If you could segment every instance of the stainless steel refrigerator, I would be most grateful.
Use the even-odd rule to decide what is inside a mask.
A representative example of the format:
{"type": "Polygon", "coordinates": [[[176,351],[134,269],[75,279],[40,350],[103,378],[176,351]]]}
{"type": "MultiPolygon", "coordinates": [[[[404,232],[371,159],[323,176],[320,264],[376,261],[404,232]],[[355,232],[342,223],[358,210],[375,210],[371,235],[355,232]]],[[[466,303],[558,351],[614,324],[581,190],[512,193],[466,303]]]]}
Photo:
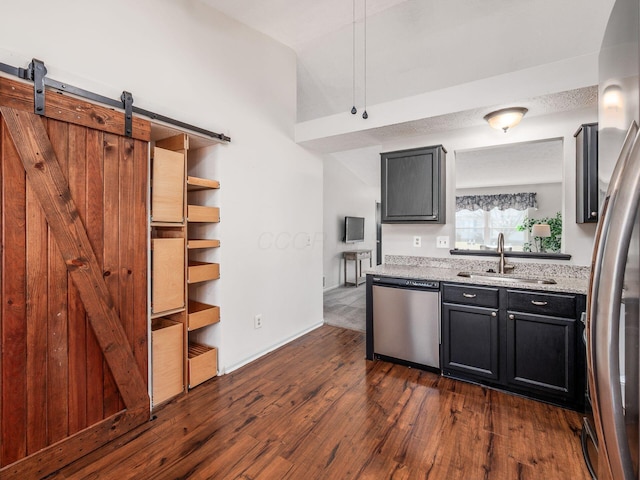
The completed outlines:
{"type": "Polygon", "coordinates": [[[599,480],[638,480],[639,435],[638,420],[640,386],[638,346],[639,342],[640,252],[639,216],[640,196],[640,136],[638,129],[640,102],[640,0],[616,0],[603,40],[599,61],[598,152],[598,182],[600,193],[599,219],[595,239],[590,283],[587,301],[587,336],[588,398],[593,415],[585,417],[583,433],[583,453],[593,476],[599,480]]]}

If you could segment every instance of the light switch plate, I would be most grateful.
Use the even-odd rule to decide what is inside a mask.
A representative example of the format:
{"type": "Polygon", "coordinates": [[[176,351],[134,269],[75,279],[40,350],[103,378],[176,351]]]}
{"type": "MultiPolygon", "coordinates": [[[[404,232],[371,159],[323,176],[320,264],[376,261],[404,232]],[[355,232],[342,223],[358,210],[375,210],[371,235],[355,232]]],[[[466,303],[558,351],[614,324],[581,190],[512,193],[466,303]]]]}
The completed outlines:
{"type": "Polygon", "coordinates": [[[438,236],[437,239],[437,245],[436,243],[437,248],[449,248],[449,236],[438,236]]]}
{"type": "Polygon", "coordinates": [[[421,247],[421,237],[419,236],[414,236],[413,239],[413,246],[416,247],[421,247]]]}

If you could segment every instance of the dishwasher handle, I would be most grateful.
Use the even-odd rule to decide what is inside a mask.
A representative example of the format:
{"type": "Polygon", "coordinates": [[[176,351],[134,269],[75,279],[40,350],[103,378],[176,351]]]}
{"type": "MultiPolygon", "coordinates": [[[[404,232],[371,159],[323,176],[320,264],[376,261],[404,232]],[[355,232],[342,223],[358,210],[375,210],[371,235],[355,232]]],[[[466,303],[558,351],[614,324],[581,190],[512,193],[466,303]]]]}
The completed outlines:
{"type": "Polygon", "coordinates": [[[439,282],[436,281],[417,279],[390,277],[373,277],[373,285],[386,286],[392,287],[407,288],[431,290],[439,290],[439,282]]]}

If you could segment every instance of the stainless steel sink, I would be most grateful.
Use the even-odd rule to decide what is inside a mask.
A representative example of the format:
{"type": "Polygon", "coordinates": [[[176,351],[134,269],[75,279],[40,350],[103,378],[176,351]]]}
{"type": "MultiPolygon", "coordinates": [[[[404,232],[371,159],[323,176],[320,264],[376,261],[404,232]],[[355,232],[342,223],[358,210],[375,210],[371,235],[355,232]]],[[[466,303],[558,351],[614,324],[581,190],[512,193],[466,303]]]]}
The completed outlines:
{"type": "Polygon", "coordinates": [[[542,279],[536,278],[519,277],[507,275],[502,275],[494,273],[460,272],[457,275],[461,277],[470,278],[488,278],[494,280],[502,281],[508,283],[520,283],[543,284],[554,284],[558,283],[554,280],[549,278],[542,279]]]}

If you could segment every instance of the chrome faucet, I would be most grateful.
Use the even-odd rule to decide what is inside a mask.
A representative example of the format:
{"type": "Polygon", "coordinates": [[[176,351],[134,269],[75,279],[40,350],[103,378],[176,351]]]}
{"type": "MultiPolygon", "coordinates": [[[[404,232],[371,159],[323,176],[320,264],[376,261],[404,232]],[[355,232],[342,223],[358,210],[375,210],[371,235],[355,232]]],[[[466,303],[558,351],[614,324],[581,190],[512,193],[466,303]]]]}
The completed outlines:
{"type": "Polygon", "coordinates": [[[514,269],[516,266],[506,263],[504,252],[504,236],[501,231],[498,236],[497,252],[500,256],[498,268],[498,273],[503,274],[514,269]]]}

